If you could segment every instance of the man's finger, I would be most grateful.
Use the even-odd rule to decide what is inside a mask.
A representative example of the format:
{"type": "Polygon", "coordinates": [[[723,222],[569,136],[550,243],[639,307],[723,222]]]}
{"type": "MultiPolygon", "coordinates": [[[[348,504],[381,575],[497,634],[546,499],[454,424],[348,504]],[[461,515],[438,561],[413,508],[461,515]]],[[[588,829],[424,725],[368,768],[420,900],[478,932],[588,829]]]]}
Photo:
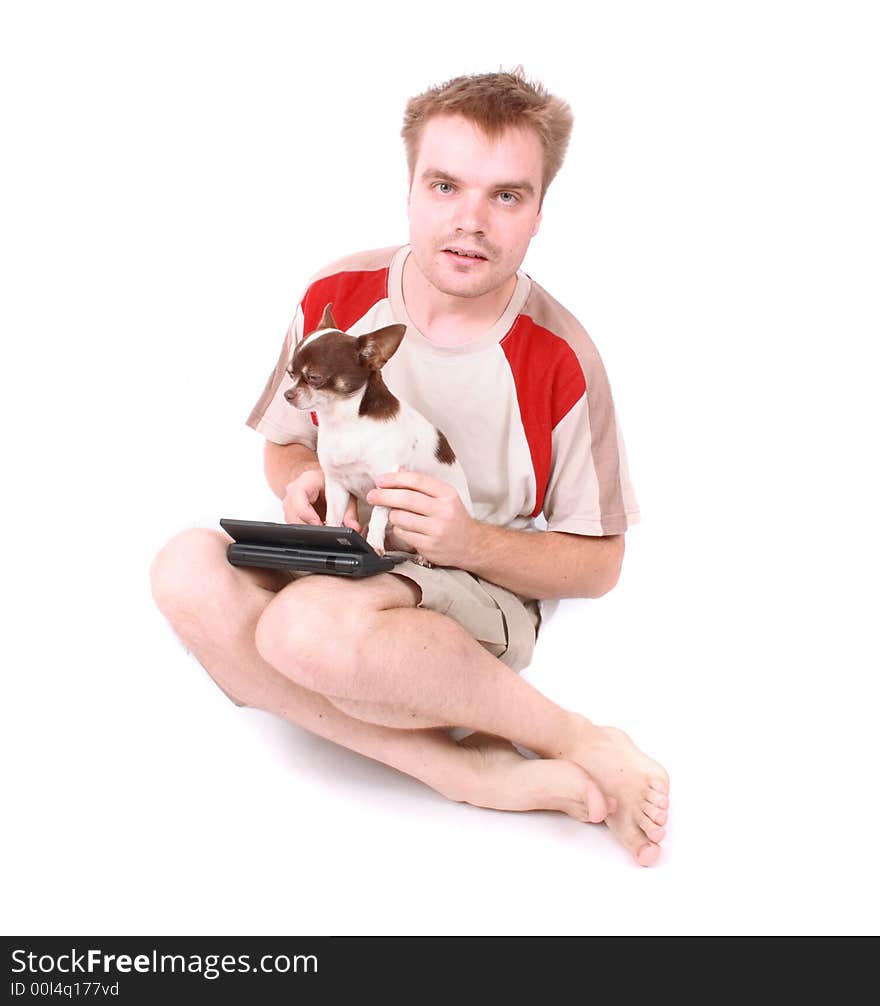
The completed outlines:
{"type": "Polygon", "coordinates": [[[405,471],[386,473],[379,476],[376,481],[377,486],[381,488],[390,488],[411,489],[429,496],[437,497],[444,495],[444,491],[450,488],[449,484],[431,476],[419,472],[405,471]]]}
{"type": "Polygon", "coordinates": [[[360,533],[361,531],[361,526],[358,519],[357,500],[354,496],[350,496],[343,519],[343,526],[349,527],[360,533]]]}
{"type": "Polygon", "coordinates": [[[435,497],[416,491],[405,489],[378,489],[368,492],[367,501],[372,505],[399,509],[426,516],[431,514],[435,497]]]}
{"type": "Polygon", "coordinates": [[[401,530],[427,536],[431,528],[431,519],[423,515],[416,514],[406,510],[390,510],[389,515],[389,522],[393,527],[395,531],[401,530]]]}
{"type": "Polygon", "coordinates": [[[316,510],[311,506],[309,501],[303,497],[297,498],[292,499],[294,515],[298,519],[291,522],[295,523],[303,523],[311,525],[319,525],[323,524],[316,510]]]}

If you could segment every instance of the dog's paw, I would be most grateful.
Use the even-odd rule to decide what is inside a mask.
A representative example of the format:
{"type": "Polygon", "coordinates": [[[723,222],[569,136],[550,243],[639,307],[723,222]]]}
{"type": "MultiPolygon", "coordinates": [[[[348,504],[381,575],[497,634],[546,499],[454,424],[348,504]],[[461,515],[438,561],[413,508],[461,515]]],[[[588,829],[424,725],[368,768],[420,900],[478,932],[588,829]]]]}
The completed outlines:
{"type": "Polygon", "coordinates": [[[384,539],[377,539],[374,537],[368,536],[366,540],[368,544],[379,556],[384,556],[386,551],[384,539]]]}

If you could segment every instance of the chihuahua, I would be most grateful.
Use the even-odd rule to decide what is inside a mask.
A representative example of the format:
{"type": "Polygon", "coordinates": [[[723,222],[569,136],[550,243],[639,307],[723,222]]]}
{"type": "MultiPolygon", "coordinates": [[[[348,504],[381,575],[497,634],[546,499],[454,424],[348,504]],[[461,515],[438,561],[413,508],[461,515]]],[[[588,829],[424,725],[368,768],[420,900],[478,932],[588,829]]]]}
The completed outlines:
{"type": "MultiPolygon", "coordinates": [[[[469,513],[474,513],[465,475],[446,437],[415,409],[393,395],[384,382],[380,371],[401,344],[407,326],[397,323],[356,338],[338,329],[328,303],[318,327],[297,346],[287,372],[294,384],[283,396],[296,409],[314,411],[318,418],[317,456],[325,477],[326,525],[341,526],[350,493],[363,502],[381,474],[405,469],[431,475],[453,485],[469,513]]],[[[366,542],[379,554],[384,556],[389,508],[375,505],[370,518],[366,542]]]]}

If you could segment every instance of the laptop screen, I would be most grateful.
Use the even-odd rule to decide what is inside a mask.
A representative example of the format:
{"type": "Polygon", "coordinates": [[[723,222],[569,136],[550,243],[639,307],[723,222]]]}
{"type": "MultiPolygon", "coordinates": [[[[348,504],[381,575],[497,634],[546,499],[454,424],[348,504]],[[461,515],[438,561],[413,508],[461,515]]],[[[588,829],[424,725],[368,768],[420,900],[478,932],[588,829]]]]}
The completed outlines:
{"type": "Polygon", "coordinates": [[[303,549],[313,551],[375,555],[374,551],[360,534],[350,528],[277,523],[224,518],[218,523],[236,541],[242,543],[303,549]]]}

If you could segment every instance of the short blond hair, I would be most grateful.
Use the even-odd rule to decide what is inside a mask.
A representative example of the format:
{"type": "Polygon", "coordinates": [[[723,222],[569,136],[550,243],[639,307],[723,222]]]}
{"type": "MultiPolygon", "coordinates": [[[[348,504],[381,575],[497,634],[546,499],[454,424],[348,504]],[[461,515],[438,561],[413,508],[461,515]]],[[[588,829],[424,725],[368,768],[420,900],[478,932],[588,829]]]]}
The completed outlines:
{"type": "Polygon", "coordinates": [[[420,139],[424,126],[431,118],[441,115],[460,115],[479,127],[491,141],[496,139],[510,128],[531,128],[537,133],[543,149],[543,164],[541,201],[563,162],[573,126],[573,114],[567,103],[549,93],[540,83],[527,80],[520,65],[512,71],[473,75],[459,76],[411,98],[406,106],[401,134],[405,144],[410,183],[412,183],[420,139]]]}

